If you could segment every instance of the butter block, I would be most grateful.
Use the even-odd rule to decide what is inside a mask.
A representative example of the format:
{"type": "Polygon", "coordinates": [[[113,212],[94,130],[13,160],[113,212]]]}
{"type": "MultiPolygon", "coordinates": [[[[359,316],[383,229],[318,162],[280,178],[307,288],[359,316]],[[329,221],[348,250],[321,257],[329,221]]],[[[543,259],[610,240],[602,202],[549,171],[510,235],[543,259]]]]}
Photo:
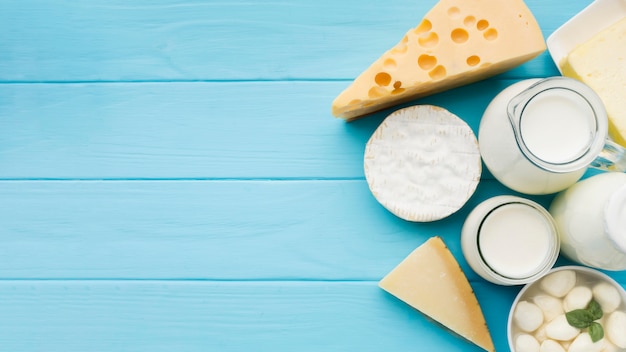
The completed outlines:
{"type": "Polygon", "coordinates": [[[406,33],[399,43],[386,52],[357,77],[332,103],[332,113],[337,117],[351,120],[397,104],[477,81],[503,72],[534,58],[546,49],[545,41],[539,26],[531,12],[522,0],[440,0],[424,17],[419,25],[406,33]]]}
{"type": "Polygon", "coordinates": [[[436,321],[455,333],[487,351],[496,351],[479,303],[467,279],[458,263],[441,238],[434,236],[416,249],[379,282],[379,287],[436,321]]]}
{"type": "Polygon", "coordinates": [[[605,106],[609,119],[609,135],[617,143],[626,147],[626,17],[594,35],[591,39],[572,50],[560,65],[563,75],[577,79],[587,84],[599,95],[605,106]]]}

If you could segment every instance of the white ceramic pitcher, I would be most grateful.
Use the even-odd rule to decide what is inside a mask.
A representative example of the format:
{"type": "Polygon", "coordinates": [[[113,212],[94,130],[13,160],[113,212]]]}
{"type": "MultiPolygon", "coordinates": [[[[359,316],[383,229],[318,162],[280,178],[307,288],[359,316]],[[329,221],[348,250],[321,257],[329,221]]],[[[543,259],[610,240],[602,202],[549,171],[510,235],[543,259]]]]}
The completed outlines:
{"type": "Polygon", "coordinates": [[[496,179],[513,190],[527,194],[549,194],[561,191],[577,182],[589,167],[622,172],[626,171],[626,150],[608,138],[608,120],[604,106],[600,98],[590,87],[579,81],[570,78],[558,76],[544,79],[529,79],[518,82],[506,88],[493,99],[485,111],[480,124],[478,138],[481,155],[486,166],[496,179]]]}

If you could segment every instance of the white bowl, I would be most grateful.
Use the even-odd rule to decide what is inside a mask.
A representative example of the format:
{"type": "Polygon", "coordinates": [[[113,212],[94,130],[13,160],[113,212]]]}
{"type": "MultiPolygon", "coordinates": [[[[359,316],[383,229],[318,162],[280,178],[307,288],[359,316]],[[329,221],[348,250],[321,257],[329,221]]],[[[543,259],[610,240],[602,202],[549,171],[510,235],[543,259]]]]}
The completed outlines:
{"type": "Polygon", "coordinates": [[[585,42],[599,32],[620,20],[626,16],[626,0],[596,0],[589,5],[553,32],[546,40],[548,50],[553,60],[560,71],[560,63],[576,46],[585,42]]]}
{"type": "Polygon", "coordinates": [[[577,280],[580,280],[581,276],[593,279],[599,282],[605,282],[615,287],[621,295],[621,302],[618,310],[626,310],[626,291],[619,283],[609,276],[598,270],[583,266],[574,265],[555,267],[540,278],[533,282],[525,285],[520,291],[516,297],[511,307],[508,318],[507,329],[507,335],[510,351],[515,352],[515,341],[516,333],[513,328],[513,314],[519,302],[526,300],[532,297],[531,294],[536,293],[536,289],[540,289],[539,286],[542,279],[555,272],[566,270],[571,270],[577,273],[577,280]]]}

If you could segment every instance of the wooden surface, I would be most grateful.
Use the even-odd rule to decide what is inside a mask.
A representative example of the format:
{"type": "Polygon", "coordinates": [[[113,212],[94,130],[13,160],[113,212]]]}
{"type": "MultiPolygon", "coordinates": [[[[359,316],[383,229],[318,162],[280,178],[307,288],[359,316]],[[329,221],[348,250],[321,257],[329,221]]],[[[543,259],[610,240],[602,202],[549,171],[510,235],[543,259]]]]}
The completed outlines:
{"type": "MultiPolygon", "coordinates": [[[[1,351],[479,351],[449,334],[377,287],[377,281],[427,238],[439,234],[452,250],[474,287],[499,351],[507,351],[505,328],[509,306],[520,287],[501,287],[482,280],[468,267],[460,251],[459,234],[466,215],[480,201],[498,194],[513,194],[485,172],[476,193],[463,209],[445,220],[423,224],[403,222],[382,208],[370,194],[362,170],[364,145],[389,110],[349,124],[330,116],[330,102],[349,82],[420,20],[436,0],[321,1],[103,0],[0,0],[0,339],[1,351]]],[[[442,106],[465,119],[476,132],[483,109],[498,91],[520,79],[558,74],[547,52],[532,61],[492,79],[415,101],[442,106]]],[[[527,0],[546,37],[590,1],[527,0]]],[[[531,197],[547,207],[553,196],[531,197]]],[[[626,272],[610,273],[626,286],[626,272]]]]}

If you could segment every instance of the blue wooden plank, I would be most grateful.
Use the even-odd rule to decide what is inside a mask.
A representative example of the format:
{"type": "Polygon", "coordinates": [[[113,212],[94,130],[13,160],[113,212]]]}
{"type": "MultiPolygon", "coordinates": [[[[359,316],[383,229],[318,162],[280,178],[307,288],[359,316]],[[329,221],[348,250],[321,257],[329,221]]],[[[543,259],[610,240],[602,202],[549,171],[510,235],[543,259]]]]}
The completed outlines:
{"type": "MultiPolygon", "coordinates": [[[[394,216],[375,201],[363,180],[327,181],[52,181],[0,181],[0,272],[0,278],[59,279],[147,279],[292,280],[378,280],[412,250],[433,235],[442,236],[471,280],[479,280],[463,259],[459,241],[461,226],[469,211],[486,198],[501,194],[513,194],[495,181],[483,181],[465,207],[445,220],[429,223],[409,223],[394,216]]],[[[552,196],[532,197],[546,207],[552,196]]],[[[626,271],[614,277],[626,281],[626,271]]]]}
{"type": "MultiPolygon", "coordinates": [[[[290,1],[259,2],[188,0],[128,1],[56,1],[34,0],[15,1],[3,0],[0,4],[0,81],[82,81],[199,80],[352,79],[382,53],[400,40],[406,31],[415,26],[435,1],[394,0],[383,3],[365,3],[361,1],[290,1]]],[[[572,1],[565,3],[558,1],[527,0],[528,6],[535,14],[546,37],[575,13],[586,5],[588,1],[572,1]]],[[[521,68],[507,73],[508,77],[532,76],[559,73],[545,52],[540,57],[521,68]]]]}
{"type": "MultiPolygon", "coordinates": [[[[363,178],[363,152],[368,139],[391,109],[352,123],[334,118],[330,113],[331,100],[342,88],[343,82],[240,82],[226,83],[194,82],[190,83],[142,83],[72,84],[0,84],[0,179],[66,179],[266,178],[363,178]]],[[[489,101],[502,89],[515,81],[494,79],[478,83],[412,102],[439,105],[459,115],[477,132],[480,118],[489,101]]]]}
{"type": "MultiPolygon", "coordinates": [[[[124,351],[188,351],[399,351],[409,348],[420,351],[481,351],[477,347],[449,334],[414,310],[377,287],[374,281],[332,282],[222,282],[200,281],[177,282],[157,281],[4,281],[0,282],[0,350],[16,352],[44,350],[48,352],[124,351]]],[[[498,350],[506,350],[505,315],[517,290],[481,282],[472,285],[484,311],[498,350]]]]}

